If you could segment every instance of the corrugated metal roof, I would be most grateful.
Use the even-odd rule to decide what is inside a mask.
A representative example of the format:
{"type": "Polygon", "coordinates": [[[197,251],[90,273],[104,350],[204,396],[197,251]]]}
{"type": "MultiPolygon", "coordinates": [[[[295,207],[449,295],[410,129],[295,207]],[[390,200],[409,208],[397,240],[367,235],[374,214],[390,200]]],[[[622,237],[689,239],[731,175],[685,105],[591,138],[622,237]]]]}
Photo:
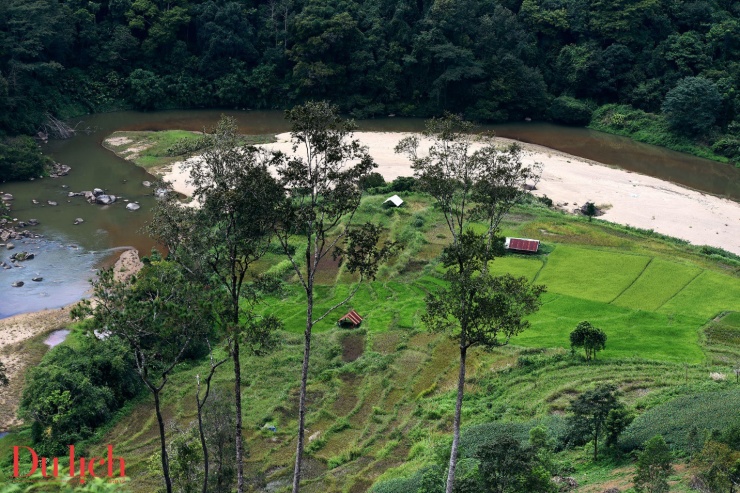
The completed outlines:
{"type": "Polygon", "coordinates": [[[505,248],[512,250],[516,250],[530,252],[537,252],[539,245],[539,240],[530,239],[522,238],[518,238],[506,237],[505,248]]]}
{"type": "Polygon", "coordinates": [[[348,313],[341,318],[339,320],[340,323],[346,320],[350,322],[355,325],[359,325],[363,320],[363,318],[354,310],[350,310],[348,313]]]}
{"type": "Polygon", "coordinates": [[[393,195],[393,196],[385,200],[384,203],[390,202],[394,204],[397,207],[403,204],[404,201],[397,195],[393,195]]]}

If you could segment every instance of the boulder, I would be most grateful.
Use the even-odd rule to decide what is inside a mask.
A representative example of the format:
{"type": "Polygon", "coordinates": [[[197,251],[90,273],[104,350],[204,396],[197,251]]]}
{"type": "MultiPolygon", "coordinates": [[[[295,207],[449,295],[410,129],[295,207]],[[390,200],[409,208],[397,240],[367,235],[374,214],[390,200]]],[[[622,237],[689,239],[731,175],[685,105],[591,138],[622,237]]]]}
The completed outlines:
{"type": "Polygon", "coordinates": [[[84,219],[82,218],[76,218],[73,224],[76,225],[80,224],[84,222],[84,219]]]}
{"type": "Polygon", "coordinates": [[[109,205],[115,202],[116,198],[116,197],[112,195],[102,194],[101,195],[97,195],[95,199],[96,203],[102,205],[109,205]]]}
{"type": "Polygon", "coordinates": [[[48,205],[51,206],[56,206],[59,204],[55,201],[52,201],[51,200],[47,201],[48,205]]]}
{"type": "Polygon", "coordinates": [[[12,201],[14,198],[12,194],[7,193],[2,195],[2,200],[5,201],[12,201]]]}
{"type": "Polygon", "coordinates": [[[39,203],[39,201],[35,199],[32,199],[32,203],[35,205],[38,205],[39,203]]]}
{"type": "Polygon", "coordinates": [[[43,277],[35,277],[31,279],[35,282],[39,282],[43,281],[43,277]]]}
{"type": "Polygon", "coordinates": [[[94,188],[92,192],[93,195],[96,196],[96,197],[101,195],[104,194],[104,190],[103,190],[99,188],[94,188]]]}
{"type": "Polygon", "coordinates": [[[160,198],[164,198],[169,192],[169,190],[165,188],[159,188],[154,191],[154,193],[155,197],[160,198]]]}
{"type": "Polygon", "coordinates": [[[32,218],[28,220],[28,224],[31,226],[35,226],[39,225],[39,221],[36,219],[32,218]]]}
{"type": "Polygon", "coordinates": [[[150,181],[144,181],[143,180],[142,185],[146,187],[151,187],[151,185],[152,185],[150,181]]]}
{"type": "Polygon", "coordinates": [[[7,243],[6,245],[6,249],[11,250],[15,248],[14,244],[10,243],[7,243]]]}
{"type": "Polygon", "coordinates": [[[139,209],[140,209],[140,205],[132,202],[131,202],[126,205],[126,209],[131,211],[135,211],[139,209]]]}
{"type": "Polygon", "coordinates": [[[23,251],[25,252],[19,252],[14,254],[10,257],[12,261],[13,260],[18,261],[22,261],[31,260],[35,258],[35,254],[27,252],[23,251]]]}
{"type": "Polygon", "coordinates": [[[12,287],[22,287],[24,284],[24,282],[22,281],[16,281],[11,284],[12,287]]]}

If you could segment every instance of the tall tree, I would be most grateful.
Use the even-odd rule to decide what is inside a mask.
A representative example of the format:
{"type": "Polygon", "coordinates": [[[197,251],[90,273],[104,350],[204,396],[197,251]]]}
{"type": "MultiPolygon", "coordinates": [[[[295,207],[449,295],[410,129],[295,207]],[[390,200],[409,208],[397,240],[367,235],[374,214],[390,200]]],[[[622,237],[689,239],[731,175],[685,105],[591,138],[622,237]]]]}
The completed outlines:
{"type": "Polygon", "coordinates": [[[252,146],[244,146],[234,118],[222,118],[212,132],[205,135],[193,148],[204,149],[200,165],[191,167],[191,181],[195,188],[193,196],[200,206],[195,208],[184,208],[172,197],[160,203],[150,226],[152,234],[169,248],[171,257],[186,268],[193,279],[205,285],[213,283],[223,289],[226,295],[222,303],[216,305],[219,312],[218,320],[226,334],[234,367],[235,428],[237,491],[243,492],[245,487],[243,465],[244,453],[242,431],[242,394],[241,343],[247,342],[250,350],[257,352],[267,349],[276,342],[271,335],[280,323],[272,316],[260,317],[254,308],[264,290],[274,287],[272,280],[259,277],[252,272],[252,265],[265,254],[273,236],[272,232],[278,217],[276,213],[278,204],[282,200],[283,190],[270,173],[260,151],[252,146]]]}
{"type": "Polygon", "coordinates": [[[161,403],[161,395],[175,367],[187,357],[199,354],[205,346],[206,339],[213,326],[209,308],[211,300],[200,287],[188,282],[176,264],[156,260],[142,270],[140,274],[125,281],[116,280],[111,269],[102,272],[93,283],[93,290],[96,302],[82,301],[71,314],[79,319],[92,315],[95,327],[104,327],[109,336],[122,340],[133,354],[136,372],[153,396],[160,437],[162,470],[167,493],[172,493],[172,484],[161,403]]]}
{"type": "Polygon", "coordinates": [[[376,166],[366,148],[352,138],[356,123],[340,118],[337,107],[325,102],[310,102],[285,112],[292,126],[293,155],[277,153],[272,157],[282,185],[287,193],[287,199],[281,208],[281,220],[277,225],[277,235],[306,295],[306,318],[304,336],[304,348],[299,399],[298,436],[293,482],[293,493],[299,491],[304,444],[307,384],[313,326],[354,296],[363,279],[374,278],[378,265],[390,252],[391,245],[386,244],[379,248],[380,227],[368,223],[358,226],[353,223],[354,214],[360,203],[362,192],[360,186],[362,180],[376,166]],[[314,314],[314,292],[315,276],[321,263],[330,255],[335,258],[342,258],[349,272],[358,273],[360,278],[348,295],[323,313],[314,314]],[[305,251],[295,250],[290,240],[295,235],[305,241],[305,251]]]}
{"type": "Polygon", "coordinates": [[[508,276],[497,278],[489,276],[488,264],[494,257],[493,243],[503,217],[521,199],[526,181],[538,179],[537,167],[523,164],[521,148],[515,145],[503,149],[495,146],[490,137],[475,137],[472,124],[454,115],[448,115],[444,118],[429,120],[424,136],[432,142],[427,153],[420,152],[421,140],[418,136],[404,138],[396,148],[396,152],[405,153],[410,159],[421,190],[433,196],[440,206],[453,239],[442,255],[449,287],[427,296],[427,313],[423,319],[432,330],[449,331],[459,343],[460,361],[452,446],[448,470],[446,492],[452,493],[458,455],[461,415],[464,392],[467,350],[474,345],[492,346],[506,344],[509,338],[529,326],[524,317],[538,308],[540,295],[545,287],[531,285],[524,280],[508,276]],[[485,228],[481,233],[470,228],[473,220],[484,223],[485,228]]]}

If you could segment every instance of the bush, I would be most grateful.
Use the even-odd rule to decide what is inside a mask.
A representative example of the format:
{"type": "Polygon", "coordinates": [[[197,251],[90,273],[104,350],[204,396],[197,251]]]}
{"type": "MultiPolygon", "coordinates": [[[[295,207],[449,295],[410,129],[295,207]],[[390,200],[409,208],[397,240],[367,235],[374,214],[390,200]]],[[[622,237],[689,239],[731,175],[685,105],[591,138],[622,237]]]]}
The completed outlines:
{"type": "Polygon", "coordinates": [[[376,172],[372,172],[360,180],[360,188],[363,190],[367,190],[373,188],[382,187],[386,185],[386,183],[383,177],[380,173],[376,172]]]}
{"type": "Polygon", "coordinates": [[[46,166],[51,163],[50,159],[42,154],[35,142],[31,137],[21,136],[0,142],[0,181],[26,180],[30,178],[34,178],[44,174],[46,166]]]}
{"type": "Polygon", "coordinates": [[[550,115],[553,120],[557,122],[569,125],[588,125],[592,119],[593,109],[587,103],[568,96],[560,96],[553,101],[550,107],[550,115]]]}
{"type": "Polygon", "coordinates": [[[686,135],[701,135],[706,133],[715,122],[717,114],[721,107],[722,97],[714,83],[702,77],[687,77],[679,81],[677,85],[666,94],[661,110],[670,126],[675,130],[686,135]]]}
{"type": "Polygon", "coordinates": [[[30,370],[21,403],[20,414],[33,423],[32,432],[34,447],[40,454],[48,457],[57,456],[66,451],[67,445],[77,443],[91,436],[95,429],[105,424],[126,402],[137,394],[143,386],[133,370],[133,363],[130,353],[112,338],[104,341],[88,340],[79,351],[63,345],[49,352],[38,366],[30,370]]]}

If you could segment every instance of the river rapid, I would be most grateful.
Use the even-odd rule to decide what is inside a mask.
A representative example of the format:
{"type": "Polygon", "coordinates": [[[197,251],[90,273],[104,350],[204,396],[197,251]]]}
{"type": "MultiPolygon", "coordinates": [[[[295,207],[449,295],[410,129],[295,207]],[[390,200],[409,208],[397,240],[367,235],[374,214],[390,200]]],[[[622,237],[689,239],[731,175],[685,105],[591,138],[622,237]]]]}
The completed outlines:
{"type": "MultiPolygon", "coordinates": [[[[201,130],[212,127],[223,113],[235,117],[242,133],[253,134],[281,133],[290,130],[281,111],[265,111],[186,110],[147,113],[131,111],[93,115],[73,120],[79,134],[71,139],[43,144],[40,150],[59,162],[73,167],[68,177],[39,179],[29,182],[0,184],[0,192],[14,195],[12,217],[24,221],[33,218],[41,223],[28,229],[44,238],[15,241],[14,251],[0,250],[0,261],[8,261],[12,253],[26,251],[34,253],[37,258],[21,263],[22,268],[0,269],[0,318],[22,313],[63,306],[82,298],[89,289],[89,281],[98,269],[113,262],[122,248],[134,248],[145,255],[156,245],[142,230],[149,218],[155,201],[151,189],[142,185],[142,181],[154,179],[146,170],[116,156],[102,146],[102,141],[116,130],[161,130],[172,129],[201,130]],[[82,197],[68,197],[68,193],[94,189],[101,188],[118,197],[118,201],[110,206],[89,205],[82,197]],[[127,211],[125,200],[139,202],[142,208],[137,211],[127,211]],[[23,287],[10,287],[15,281],[24,281],[23,287]],[[43,277],[41,282],[31,281],[35,277],[43,277]],[[85,221],[74,225],[77,217],[85,221]]],[[[581,157],[670,181],[708,193],[740,201],[740,171],[731,166],[636,142],[629,139],[580,128],[563,127],[544,123],[516,123],[501,125],[482,126],[482,130],[492,130],[498,135],[548,147],[581,157]]],[[[414,132],[423,130],[424,120],[408,118],[385,118],[357,122],[362,131],[414,132]]]]}

